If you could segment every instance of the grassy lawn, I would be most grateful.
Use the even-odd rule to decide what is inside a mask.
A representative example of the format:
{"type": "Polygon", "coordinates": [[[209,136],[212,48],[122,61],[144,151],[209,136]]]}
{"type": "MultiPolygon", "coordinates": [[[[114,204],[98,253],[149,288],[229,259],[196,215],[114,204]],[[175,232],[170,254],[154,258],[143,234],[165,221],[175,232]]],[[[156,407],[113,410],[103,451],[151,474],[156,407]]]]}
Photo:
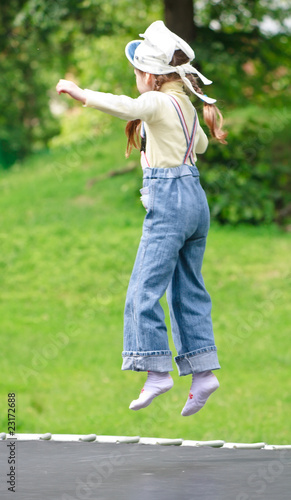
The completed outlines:
{"type": "Polygon", "coordinates": [[[36,155],[11,171],[1,173],[0,196],[1,227],[0,232],[1,340],[1,432],[7,432],[7,392],[17,392],[17,432],[87,433],[150,436],[205,440],[212,439],[247,442],[264,441],[270,444],[291,444],[290,421],[291,386],[290,379],[290,319],[288,313],[291,299],[290,236],[275,227],[222,227],[212,223],[204,265],[204,277],[213,301],[213,321],[222,370],[218,373],[221,386],[202,411],[193,417],[184,418],[179,415],[188,394],[190,377],[179,377],[174,366],[174,388],[140,413],[128,411],[128,404],[139,392],[146,374],[120,371],[122,346],[123,310],[126,290],[140,236],[144,210],[139,201],[141,174],[139,168],[124,175],[103,179],[88,188],[87,181],[110,170],[124,167],[126,163],[123,154],[125,139],[121,132],[123,124],[117,123],[112,137],[107,136],[95,144],[91,142],[36,155]]]}

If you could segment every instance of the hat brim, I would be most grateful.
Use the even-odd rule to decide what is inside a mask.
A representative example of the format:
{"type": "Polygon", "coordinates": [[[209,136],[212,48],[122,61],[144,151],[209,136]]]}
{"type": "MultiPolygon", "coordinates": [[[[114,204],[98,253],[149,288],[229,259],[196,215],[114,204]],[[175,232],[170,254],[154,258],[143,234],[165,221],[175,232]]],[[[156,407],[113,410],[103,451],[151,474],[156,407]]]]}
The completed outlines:
{"type": "Polygon", "coordinates": [[[142,40],[133,40],[126,45],[125,49],[125,53],[127,58],[131,64],[135,67],[134,60],[134,55],[137,48],[140,45],[141,41],[142,40]]]}

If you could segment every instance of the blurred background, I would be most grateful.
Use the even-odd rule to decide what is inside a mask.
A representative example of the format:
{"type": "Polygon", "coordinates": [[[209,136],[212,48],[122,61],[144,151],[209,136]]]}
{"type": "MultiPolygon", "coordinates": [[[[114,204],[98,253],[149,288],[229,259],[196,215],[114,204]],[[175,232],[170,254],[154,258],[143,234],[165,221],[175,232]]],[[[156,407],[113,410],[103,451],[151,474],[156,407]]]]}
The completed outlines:
{"type": "Polygon", "coordinates": [[[2,168],[8,168],[16,161],[35,151],[61,144],[73,144],[81,138],[96,137],[96,133],[100,134],[100,122],[104,117],[85,113],[72,102],[59,99],[55,92],[54,84],[61,77],[72,79],[81,86],[103,91],[134,95],[134,79],[124,54],[124,45],[132,38],[137,38],[153,20],[163,18],[168,27],[191,43],[195,50],[197,63],[215,84],[206,90],[215,96],[229,123],[230,148],[213,148],[205,160],[200,160],[200,167],[205,173],[205,180],[213,215],[220,220],[234,223],[242,221],[254,222],[284,220],[290,213],[290,179],[288,175],[290,115],[290,42],[291,16],[287,1],[277,0],[230,1],[226,0],[198,1],[185,0],[177,2],[172,0],[135,2],[128,0],[102,2],[98,0],[71,1],[67,0],[46,1],[32,0],[28,1],[14,1],[1,6],[1,82],[0,163],[2,168]],[[83,125],[80,131],[80,119],[83,125]]]}
{"type": "MultiPolygon", "coordinates": [[[[290,442],[290,320],[290,230],[291,206],[290,157],[291,93],[290,89],[291,15],[289,2],[285,0],[140,1],[126,0],[12,0],[0,4],[0,186],[1,304],[2,366],[1,397],[4,402],[6,392],[16,392],[19,398],[18,432],[94,432],[98,434],[134,434],[184,438],[290,442]],[[195,51],[195,65],[214,83],[205,91],[217,99],[229,133],[227,147],[211,141],[206,154],[198,159],[201,181],[208,197],[213,223],[204,265],[205,280],[213,299],[213,318],[222,367],[220,392],[195,419],[181,419],[179,413],[184,403],[180,396],[182,384],[186,399],[189,381],[182,378],[169,394],[143,412],[128,412],[127,405],[138,394],[143,380],[141,374],[120,372],[122,343],[122,318],[125,295],[139,239],[144,213],[139,201],[141,178],[137,152],[125,161],[125,123],[56,94],[55,87],[60,78],[71,79],[83,88],[138,97],[133,70],[123,53],[126,43],[142,34],[151,22],[162,18],[168,27],[189,42],[195,51]]],[[[203,126],[201,102],[195,102],[203,126]]],[[[1,420],[4,433],[7,426],[5,410],[1,420]]]]}

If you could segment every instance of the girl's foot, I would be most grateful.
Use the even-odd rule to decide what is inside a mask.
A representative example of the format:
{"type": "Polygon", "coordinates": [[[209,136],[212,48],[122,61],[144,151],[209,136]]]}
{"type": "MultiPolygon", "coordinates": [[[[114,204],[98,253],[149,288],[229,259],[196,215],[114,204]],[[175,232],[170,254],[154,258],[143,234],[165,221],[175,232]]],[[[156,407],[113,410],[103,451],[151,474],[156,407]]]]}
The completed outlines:
{"type": "Polygon", "coordinates": [[[129,409],[138,410],[147,407],[151,403],[153,399],[161,394],[165,393],[173,387],[173,380],[168,372],[158,372],[148,371],[147,379],[141,392],[138,399],[131,402],[129,409]]]}
{"type": "Polygon", "coordinates": [[[206,371],[198,373],[192,375],[192,383],[187,401],[181,413],[182,416],[189,416],[194,414],[198,412],[205,404],[210,395],[219,387],[219,383],[215,375],[210,371],[206,371]]]}

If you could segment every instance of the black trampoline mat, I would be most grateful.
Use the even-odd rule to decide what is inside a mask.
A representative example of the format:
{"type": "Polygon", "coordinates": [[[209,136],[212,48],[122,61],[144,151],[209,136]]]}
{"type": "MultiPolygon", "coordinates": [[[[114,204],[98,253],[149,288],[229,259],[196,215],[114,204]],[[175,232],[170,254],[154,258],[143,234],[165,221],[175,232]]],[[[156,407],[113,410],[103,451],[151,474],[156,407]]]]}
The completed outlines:
{"type": "Polygon", "coordinates": [[[205,500],[291,500],[291,450],[236,449],[132,444],[110,444],[71,442],[37,441],[16,441],[16,493],[7,490],[8,486],[7,482],[9,469],[8,460],[9,454],[8,441],[1,441],[0,446],[0,500],[184,500],[200,499],[205,500]]]}

